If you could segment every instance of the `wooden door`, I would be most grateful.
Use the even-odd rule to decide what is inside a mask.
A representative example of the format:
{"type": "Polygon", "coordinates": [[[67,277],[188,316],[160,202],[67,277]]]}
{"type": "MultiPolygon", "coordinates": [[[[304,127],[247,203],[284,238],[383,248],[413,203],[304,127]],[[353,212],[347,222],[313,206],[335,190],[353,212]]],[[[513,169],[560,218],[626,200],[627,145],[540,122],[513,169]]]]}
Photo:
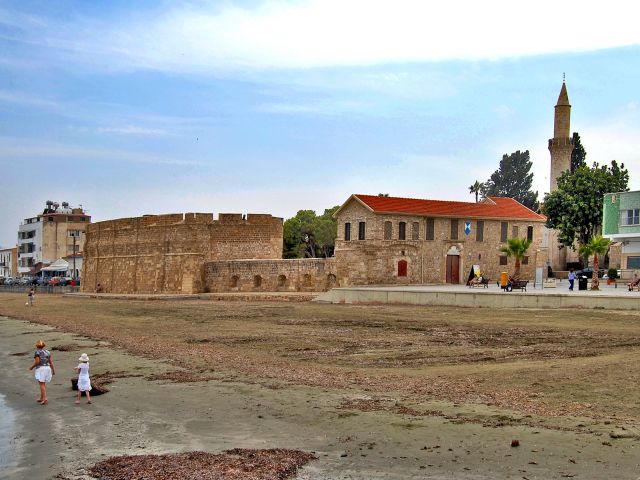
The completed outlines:
{"type": "Polygon", "coordinates": [[[459,255],[447,255],[446,268],[446,282],[453,284],[460,284],[459,265],[459,255]]]}
{"type": "Polygon", "coordinates": [[[407,275],[407,261],[401,259],[398,263],[398,277],[406,277],[407,275]]]}

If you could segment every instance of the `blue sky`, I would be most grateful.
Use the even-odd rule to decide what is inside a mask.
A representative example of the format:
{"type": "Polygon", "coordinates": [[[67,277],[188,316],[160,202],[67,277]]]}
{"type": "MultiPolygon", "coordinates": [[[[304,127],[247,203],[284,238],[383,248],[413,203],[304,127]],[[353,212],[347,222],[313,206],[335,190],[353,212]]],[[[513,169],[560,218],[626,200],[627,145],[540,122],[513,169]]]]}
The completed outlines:
{"type": "Polygon", "coordinates": [[[151,213],[187,212],[264,212],[289,218],[299,209],[319,210],[341,203],[352,193],[388,193],[399,196],[473,201],[467,186],[490,177],[503,153],[529,149],[534,163],[534,187],[542,194],[548,190],[549,155],[546,142],[553,134],[553,109],[565,71],[572,112],[572,130],[580,133],[590,161],[622,160],[631,172],[631,188],[640,189],[640,30],[635,24],[639,8],[632,2],[610,1],[606,12],[588,2],[542,0],[526,6],[504,1],[458,2],[442,5],[416,0],[345,1],[108,1],[0,1],[0,246],[14,245],[18,222],[39,212],[47,199],[84,205],[95,221],[151,213]]]}

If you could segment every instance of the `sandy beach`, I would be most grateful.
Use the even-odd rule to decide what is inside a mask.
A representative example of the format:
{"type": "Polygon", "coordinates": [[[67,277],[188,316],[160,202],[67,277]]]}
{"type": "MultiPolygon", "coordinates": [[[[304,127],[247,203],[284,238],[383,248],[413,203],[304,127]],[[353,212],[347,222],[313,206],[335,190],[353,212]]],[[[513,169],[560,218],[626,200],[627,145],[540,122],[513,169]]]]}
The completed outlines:
{"type": "MultiPolygon", "coordinates": [[[[260,381],[239,369],[235,372],[212,365],[206,381],[173,382],[170,378],[188,377],[190,360],[177,367],[176,362],[130,352],[108,340],[110,331],[90,337],[78,335],[72,321],[63,328],[4,316],[0,320],[0,352],[5,370],[0,378],[0,392],[9,410],[3,410],[2,437],[9,440],[0,445],[0,458],[6,459],[0,477],[10,479],[89,479],[88,468],[100,460],[123,454],[159,454],[200,450],[215,453],[234,448],[292,448],[315,453],[317,459],[309,463],[295,477],[301,479],[487,479],[612,478],[636,480],[640,476],[639,433],[634,418],[610,419],[566,415],[550,419],[476,402],[457,403],[432,397],[421,400],[395,391],[371,392],[354,381],[351,386],[308,386],[292,382],[260,381]],[[93,404],[75,405],[70,383],[80,352],[89,353],[93,375],[113,373],[108,393],[95,397],[93,404]],[[54,356],[58,375],[48,387],[50,402],[46,407],[36,403],[37,387],[28,367],[36,339],[45,338],[54,356]],[[510,445],[517,438],[519,447],[510,445]]],[[[89,304],[77,303],[80,310],[89,304]]]]}

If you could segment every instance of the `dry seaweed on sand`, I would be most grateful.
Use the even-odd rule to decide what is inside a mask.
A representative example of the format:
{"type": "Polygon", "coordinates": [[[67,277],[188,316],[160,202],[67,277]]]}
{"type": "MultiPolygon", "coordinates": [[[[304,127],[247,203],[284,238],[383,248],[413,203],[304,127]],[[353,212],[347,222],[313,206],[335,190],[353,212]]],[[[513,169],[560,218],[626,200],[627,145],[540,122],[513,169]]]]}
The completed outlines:
{"type": "Polygon", "coordinates": [[[284,480],[295,475],[300,468],[316,457],[312,453],[286,449],[231,449],[219,454],[199,451],[173,454],[132,456],[128,455],[110,458],[96,464],[90,468],[91,475],[101,480],[280,480],[284,480]]]}

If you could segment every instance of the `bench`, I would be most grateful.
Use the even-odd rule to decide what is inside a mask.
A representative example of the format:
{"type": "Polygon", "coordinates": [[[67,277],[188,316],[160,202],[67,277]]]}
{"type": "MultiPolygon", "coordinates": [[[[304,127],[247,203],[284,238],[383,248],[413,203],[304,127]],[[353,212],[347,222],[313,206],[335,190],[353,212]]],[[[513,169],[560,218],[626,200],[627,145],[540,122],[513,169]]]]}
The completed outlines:
{"type": "Polygon", "coordinates": [[[489,279],[485,277],[481,277],[483,278],[477,282],[474,278],[469,283],[469,287],[472,288],[476,288],[474,287],[481,288],[488,288],[489,284],[489,279]]]}
{"type": "Polygon", "coordinates": [[[526,289],[528,282],[527,280],[514,280],[507,284],[506,286],[502,287],[504,291],[505,291],[509,292],[513,290],[518,289],[526,292],[526,289]]]}

